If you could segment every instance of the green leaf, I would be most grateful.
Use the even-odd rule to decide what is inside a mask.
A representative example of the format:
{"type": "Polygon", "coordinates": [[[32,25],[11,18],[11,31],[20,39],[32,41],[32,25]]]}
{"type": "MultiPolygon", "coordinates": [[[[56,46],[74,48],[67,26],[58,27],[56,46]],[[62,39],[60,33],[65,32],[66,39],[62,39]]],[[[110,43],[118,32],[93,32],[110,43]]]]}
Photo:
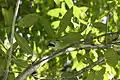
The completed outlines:
{"type": "Polygon", "coordinates": [[[77,58],[73,59],[73,61],[72,70],[76,69],[78,64],[79,63],[77,58]]]}
{"type": "Polygon", "coordinates": [[[4,18],[6,27],[7,26],[11,26],[12,25],[13,17],[13,8],[11,6],[8,10],[3,8],[2,7],[2,11],[4,18]]]}
{"type": "Polygon", "coordinates": [[[60,4],[60,0],[54,0],[54,1],[58,7],[60,4]]]}
{"type": "Polygon", "coordinates": [[[29,14],[27,15],[21,19],[18,23],[18,26],[25,27],[29,27],[34,24],[38,21],[39,17],[37,14],[29,14]]]}
{"type": "Polygon", "coordinates": [[[26,38],[21,37],[19,34],[15,33],[15,37],[18,44],[22,50],[28,54],[32,54],[32,50],[31,47],[30,47],[25,39],[26,38]]]}
{"type": "Polygon", "coordinates": [[[81,7],[79,8],[80,10],[80,15],[81,19],[85,19],[87,17],[86,12],[88,9],[88,7],[81,7]]]}
{"type": "Polygon", "coordinates": [[[7,61],[6,63],[5,57],[1,56],[0,57],[0,63],[1,61],[0,69],[3,70],[5,69],[6,65],[7,61]]]}
{"type": "Polygon", "coordinates": [[[15,80],[15,76],[14,73],[10,73],[8,76],[8,80],[15,80]]]}
{"type": "Polygon", "coordinates": [[[71,10],[68,10],[61,20],[59,25],[58,34],[61,34],[66,28],[69,23],[70,25],[71,19],[71,18],[73,15],[73,8],[69,9],[71,10]]]}
{"type": "Polygon", "coordinates": [[[102,32],[102,31],[106,31],[105,30],[106,25],[100,22],[95,22],[95,24],[94,22],[92,26],[96,28],[102,32]]]}
{"type": "Polygon", "coordinates": [[[73,76],[74,73],[72,72],[66,72],[66,71],[62,73],[61,77],[63,77],[63,79],[61,80],[78,80],[77,77],[72,77],[69,76],[73,76]],[[69,79],[64,79],[64,77],[70,77],[69,79]]]}
{"type": "Polygon", "coordinates": [[[41,16],[40,17],[40,22],[41,24],[44,28],[48,35],[52,37],[53,39],[54,35],[54,32],[49,21],[47,21],[49,20],[41,16]]]}
{"type": "Polygon", "coordinates": [[[76,6],[73,6],[73,12],[74,16],[78,18],[79,20],[80,14],[80,8],[76,6]]]}
{"type": "Polygon", "coordinates": [[[106,61],[110,66],[115,67],[117,65],[118,61],[118,56],[115,50],[111,48],[107,49],[107,51],[105,53],[105,57],[106,61]]]}
{"type": "Polygon", "coordinates": [[[27,61],[26,61],[22,59],[13,59],[13,61],[17,66],[21,67],[26,68],[28,65],[27,61]]]}
{"type": "Polygon", "coordinates": [[[51,26],[52,25],[54,29],[57,29],[59,25],[60,21],[56,21],[52,22],[51,26]]]}
{"type": "Polygon", "coordinates": [[[81,60],[76,67],[76,71],[79,71],[85,67],[86,67],[86,63],[85,65],[81,60]]]}
{"type": "Polygon", "coordinates": [[[59,14],[61,10],[60,8],[56,8],[56,9],[49,10],[48,15],[55,17],[59,17],[59,14]]]}
{"type": "Polygon", "coordinates": [[[119,19],[118,14],[114,9],[113,14],[113,18],[115,23],[117,23],[118,19],[119,19]]]}
{"type": "Polygon", "coordinates": [[[56,9],[49,10],[47,14],[54,17],[59,17],[60,13],[63,15],[65,14],[66,10],[59,8],[54,8],[56,9]]]}
{"type": "Polygon", "coordinates": [[[65,0],[65,1],[69,8],[73,7],[74,3],[73,5],[73,0],[65,0]]]}
{"type": "Polygon", "coordinates": [[[105,71],[105,68],[101,69],[103,70],[97,71],[95,73],[95,78],[94,76],[95,80],[103,80],[105,71]]]}
{"type": "Polygon", "coordinates": [[[94,80],[95,72],[90,72],[87,78],[87,80],[94,80]]]}
{"type": "Polygon", "coordinates": [[[80,40],[81,36],[81,33],[77,33],[74,32],[70,33],[66,35],[61,38],[60,38],[63,42],[68,43],[74,43],[80,40]]]}

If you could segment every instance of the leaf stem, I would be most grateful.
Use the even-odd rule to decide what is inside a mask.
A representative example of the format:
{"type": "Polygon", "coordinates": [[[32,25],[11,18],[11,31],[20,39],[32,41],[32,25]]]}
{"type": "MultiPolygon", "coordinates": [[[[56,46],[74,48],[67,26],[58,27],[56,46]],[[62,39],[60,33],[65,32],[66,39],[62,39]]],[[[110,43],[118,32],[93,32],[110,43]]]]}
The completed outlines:
{"type": "Polygon", "coordinates": [[[15,29],[15,24],[18,13],[20,2],[20,0],[17,0],[17,2],[15,12],[12,23],[12,27],[11,36],[10,43],[11,47],[10,48],[10,53],[9,51],[7,62],[5,75],[3,80],[7,80],[8,75],[9,71],[9,68],[11,64],[11,57],[13,49],[13,42],[15,29]]]}

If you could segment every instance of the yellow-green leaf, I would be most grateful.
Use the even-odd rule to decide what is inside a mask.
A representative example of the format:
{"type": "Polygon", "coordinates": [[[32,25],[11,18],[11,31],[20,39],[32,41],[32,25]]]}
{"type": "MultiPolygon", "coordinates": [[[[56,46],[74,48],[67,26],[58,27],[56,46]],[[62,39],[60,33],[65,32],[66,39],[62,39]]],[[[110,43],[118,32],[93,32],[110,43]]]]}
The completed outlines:
{"type": "Polygon", "coordinates": [[[61,20],[59,25],[58,34],[61,34],[66,28],[69,23],[70,25],[71,19],[71,18],[73,15],[73,8],[69,9],[71,10],[68,10],[61,20]]]}
{"type": "Polygon", "coordinates": [[[73,5],[73,0],[65,0],[65,1],[69,8],[73,7],[74,3],[73,5]]]}
{"type": "Polygon", "coordinates": [[[59,17],[60,13],[62,14],[60,15],[64,15],[66,11],[66,10],[60,8],[57,8],[49,10],[47,14],[54,17],[59,17]]]}
{"type": "Polygon", "coordinates": [[[79,20],[80,14],[80,8],[76,6],[73,6],[73,12],[74,16],[78,18],[79,20]]]}
{"type": "Polygon", "coordinates": [[[60,0],[54,0],[54,1],[57,5],[58,7],[60,4],[60,0]]]}

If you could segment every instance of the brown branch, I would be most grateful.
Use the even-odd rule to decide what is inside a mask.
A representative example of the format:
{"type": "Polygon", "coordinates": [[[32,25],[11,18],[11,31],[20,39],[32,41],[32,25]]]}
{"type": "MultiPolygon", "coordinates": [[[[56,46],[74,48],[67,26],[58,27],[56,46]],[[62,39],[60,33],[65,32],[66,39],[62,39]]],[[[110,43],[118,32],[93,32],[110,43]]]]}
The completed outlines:
{"type": "MultiPolygon", "coordinates": [[[[83,43],[84,42],[90,41],[94,39],[97,39],[101,37],[115,34],[120,34],[120,32],[110,32],[112,33],[103,34],[99,36],[95,37],[91,38],[93,39],[88,39],[83,41],[77,42],[66,47],[62,49],[56,51],[47,56],[43,57],[43,59],[38,61],[32,65],[30,65],[21,73],[16,77],[16,80],[25,80],[27,76],[31,74],[36,70],[46,63],[50,60],[59,55],[63,54],[65,54],[61,52],[64,52],[69,48],[73,46],[75,46],[83,43]]],[[[94,63],[93,65],[89,65],[87,68],[83,68],[80,73],[82,73],[90,67],[92,67],[96,65],[97,65],[98,62],[94,63]]],[[[88,48],[86,47],[90,48],[90,46],[87,46],[82,48],[88,48]]],[[[109,47],[103,46],[104,47],[108,48],[109,47]]],[[[97,48],[99,48],[98,45],[97,48]]]]}

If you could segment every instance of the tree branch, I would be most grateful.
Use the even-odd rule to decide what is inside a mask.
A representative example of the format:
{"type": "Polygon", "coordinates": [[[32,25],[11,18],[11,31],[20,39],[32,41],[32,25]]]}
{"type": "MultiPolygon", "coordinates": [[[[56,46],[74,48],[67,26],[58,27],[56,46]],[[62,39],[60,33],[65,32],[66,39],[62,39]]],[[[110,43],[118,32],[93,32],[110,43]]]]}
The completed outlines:
{"type": "Polygon", "coordinates": [[[20,3],[20,0],[17,0],[17,3],[15,12],[12,24],[12,30],[11,35],[10,46],[11,44],[9,55],[8,53],[8,58],[7,63],[6,70],[4,78],[4,80],[7,80],[8,75],[9,71],[9,68],[11,64],[11,57],[13,49],[13,42],[14,36],[15,24],[18,12],[20,3]]]}
{"type": "MultiPolygon", "coordinates": [[[[61,53],[67,51],[68,48],[81,44],[84,42],[91,41],[91,40],[99,38],[104,36],[116,34],[120,34],[120,32],[110,32],[112,33],[103,34],[99,36],[95,37],[94,37],[91,39],[89,39],[82,41],[77,42],[66,47],[62,49],[56,51],[47,56],[43,57],[43,58],[32,65],[30,65],[21,73],[16,77],[16,80],[25,80],[27,76],[31,74],[36,70],[46,63],[50,60],[57,56],[58,56],[60,55],[65,53],[61,53]]],[[[84,45],[79,48],[79,49],[83,48],[81,49],[90,48],[111,48],[111,44],[107,44],[105,45],[94,46],[90,45],[84,45]]],[[[99,64],[99,59],[98,62],[93,63],[93,66],[92,64],[87,67],[82,69],[80,72],[81,73],[82,73],[87,70],[89,69],[87,68],[93,67],[98,64],[99,64]]]]}
{"type": "Polygon", "coordinates": [[[74,77],[78,77],[76,76],[81,77],[82,77],[82,73],[83,73],[93,68],[94,66],[99,65],[103,63],[104,63],[104,57],[100,58],[102,59],[97,60],[97,61],[92,63],[92,64],[89,65],[84,68],[83,67],[80,71],[79,70],[77,74],[73,74],[72,76],[67,77],[63,77],[63,79],[69,79],[74,77]]]}

